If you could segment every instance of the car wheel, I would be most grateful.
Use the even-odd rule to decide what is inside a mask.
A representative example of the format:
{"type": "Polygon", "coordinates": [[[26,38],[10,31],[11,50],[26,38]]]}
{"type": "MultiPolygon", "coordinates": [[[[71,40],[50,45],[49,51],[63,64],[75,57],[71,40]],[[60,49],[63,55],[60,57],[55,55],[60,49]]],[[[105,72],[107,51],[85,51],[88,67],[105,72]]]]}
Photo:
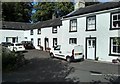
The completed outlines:
{"type": "Polygon", "coordinates": [[[54,57],[53,53],[50,53],[50,57],[53,58],[54,58],[54,57]]]}
{"type": "Polygon", "coordinates": [[[68,58],[67,56],[66,61],[70,63],[71,62],[71,58],[69,56],[68,58]]]}

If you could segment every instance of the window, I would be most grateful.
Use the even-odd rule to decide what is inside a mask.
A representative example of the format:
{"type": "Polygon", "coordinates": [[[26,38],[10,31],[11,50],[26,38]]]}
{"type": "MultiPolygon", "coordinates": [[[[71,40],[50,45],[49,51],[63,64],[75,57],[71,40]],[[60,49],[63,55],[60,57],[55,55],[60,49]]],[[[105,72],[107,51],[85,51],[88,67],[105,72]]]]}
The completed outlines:
{"type": "Polygon", "coordinates": [[[96,30],[96,16],[89,16],[91,17],[87,17],[86,24],[86,31],[92,31],[96,30]]]}
{"type": "Polygon", "coordinates": [[[70,30],[68,31],[72,32],[76,32],[77,30],[77,19],[72,19],[74,20],[70,20],[70,30]]]}
{"type": "Polygon", "coordinates": [[[110,40],[110,54],[113,55],[120,55],[120,37],[111,37],[110,40]]]}
{"type": "Polygon", "coordinates": [[[53,46],[54,48],[57,44],[57,38],[53,38],[53,46]]]}
{"type": "Polygon", "coordinates": [[[38,29],[37,34],[41,34],[41,29],[38,29]]]}
{"type": "Polygon", "coordinates": [[[38,38],[38,46],[42,45],[41,44],[41,38],[38,38]]]}
{"type": "Polygon", "coordinates": [[[118,13],[112,13],[111,16],[112,20],[111,18],[111,29],[120,29],[120,12],[118,13]]]}
{"type": "Polygon", "coordinates": [[[57,27],[58,26],[52,28],[52,33],[57,33],[57,27]]]}
{"type": "Polygon", "coordinates": [[[30,30],[30,35],[33,35],[33,30],[30,30]]]}
{"type": "Polygon", "coordinates": [[[33,38],[31,38],[31,41],[34,45],[34,41],[33,38]]]}
{"type": "Polygon", "coordinates": [[[26,39],[27,39],[27,37],[23,37],[26,39]]]}
{"type": "Polygon", "coordinates": [[[69,44],[77,44],[77,38],[70,38],[69,40],[69,44]]]}
{"type": "Polygon", "coordinates": [[[8,37],[6,37],[6,42],[9,42],[8,37]]]}

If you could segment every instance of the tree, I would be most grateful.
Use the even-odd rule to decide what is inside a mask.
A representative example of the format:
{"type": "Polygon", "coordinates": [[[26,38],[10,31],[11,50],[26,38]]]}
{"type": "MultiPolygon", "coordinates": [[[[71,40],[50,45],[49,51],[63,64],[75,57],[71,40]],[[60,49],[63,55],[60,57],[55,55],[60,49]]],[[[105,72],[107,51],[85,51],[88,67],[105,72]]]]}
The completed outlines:
{"type": "Polygon", "coordinates": [[[5,2],[3,3],[2,4],[2,16],[4,21],[13,21],[26,22],[30,22],[31,18],[32,8],[32,4],[29,2],[5,2]]]}
{"type": "Polygon", "coordinates": [[[73,12],[74,7],[72,2],[39,2],[38,4],[34,5],[34,9],[37,11],[32,15],[31,19],[32,17],[33,22],[39,21],[43,21],[47,20],[52,19],[53,16],[58,17],[64,16],[65,15],[71,12],[72,10],[73,12]]]}

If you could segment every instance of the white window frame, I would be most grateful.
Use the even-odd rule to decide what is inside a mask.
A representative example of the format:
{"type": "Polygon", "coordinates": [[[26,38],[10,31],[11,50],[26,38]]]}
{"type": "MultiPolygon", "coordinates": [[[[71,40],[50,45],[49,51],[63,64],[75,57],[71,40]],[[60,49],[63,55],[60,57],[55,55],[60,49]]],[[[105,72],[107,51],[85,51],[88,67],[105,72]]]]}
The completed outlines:
{"type": "Polygon", "coordinates": [[[41,28],[39,29],[37,29],[37,34],[41,34],[41,28]]]}
{"type": "Polygon", "coordinates": [[[57,33],[57,26],[53,27],[52,28],[52,33],[57,33]]]}
{"type": "Polygon", "coordinates": [[[69,32],[77,32],[77,19],[74,19],[70,20],[70,27],[69,32]]]}
{"type": "Polygon", "coordinates": [[[110,39],[111,47],[110,45],[111,50],[110,53],[114,55],[120,55],[120,52],[117,51],[119,51],[118,47],[120,47],[120,37],[115,37],[110,39]],[[113,47],[115,47],[116,51],[117,52],[114,52],[113,47]],[[118,41],[114,43],[116,43],[117,44],[112,44],[115,42],[112,41],[118,41]],[[116,39],[118,40],[115,40],[116,39]]]}
{"type": "Polygon", "coordinates": [[[111,22],[112,26],[112,29],[119,29],[120,27],[120,25],[116,24],[116,28],[115,26],[113,26],[114,21],[115,22],[120,24],[120,12],[118,13],[113,13],[112,16],[112,22],[111,20],[112,24],[111,22]],[[116,20],[113,19],[114,16],[116,16],[116,20]],[[119,18],[118,19],[118,17],[119,17],[119,18]]]}
{"type": "Polygon", "coordinates": [[[77,38],[69,38],[69,44],[77,44],[77,38]]]}
{"type": "Polygon", "coordinates": [[[96,16],[90,16],[85,19],[87,19],[86,22],[87,20],[86,24],[87,22],[86,26],[87,28],[85,29],[89,31],[90,30],[96,30],[96,16]]]}
{"type": "Polygon", "coordinates": [[[34,32],[32,28],[30,31],[30,35],[33,35],[33,31],[34,32]]]}

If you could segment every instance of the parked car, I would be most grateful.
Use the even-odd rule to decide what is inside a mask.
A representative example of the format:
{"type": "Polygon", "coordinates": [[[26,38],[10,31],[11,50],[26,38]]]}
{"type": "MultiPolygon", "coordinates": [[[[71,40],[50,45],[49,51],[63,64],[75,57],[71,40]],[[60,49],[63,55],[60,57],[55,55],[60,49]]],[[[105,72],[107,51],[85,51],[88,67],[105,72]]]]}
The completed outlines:
{"type": "Polygon", "coordinates": [[[26,49],[35,49],[35,48],[32,42],[30,41],[23,41],[21,42],[25,48],[26,49]]]}
{"type": "Polygon", "coordinates": [[[78,45],[69,47],[69,48],[65,50],[65,48],[60,45],[58,45],[53,48],[51,48],[50,52],[50,56],[51,58],[55,57],[59,58],[66,59],[66,61],[70,62],[74,60],[77,60],[84,59],[83,50],[83,46],[78,45]]]}
{"type": "Polygon", "coordinates": [[[5,47],[7,47],[11,45],[13,43],[9,42],[2,42],[1,45],[5,47]]]}
{"type": "Polygon", "coordinates": [[[24,44],[18,43],[14,43],[8,46],[8,48],[12,51],[18,52],[19,51],[25,51],[25,49],[23,45],[24,44]]]}

